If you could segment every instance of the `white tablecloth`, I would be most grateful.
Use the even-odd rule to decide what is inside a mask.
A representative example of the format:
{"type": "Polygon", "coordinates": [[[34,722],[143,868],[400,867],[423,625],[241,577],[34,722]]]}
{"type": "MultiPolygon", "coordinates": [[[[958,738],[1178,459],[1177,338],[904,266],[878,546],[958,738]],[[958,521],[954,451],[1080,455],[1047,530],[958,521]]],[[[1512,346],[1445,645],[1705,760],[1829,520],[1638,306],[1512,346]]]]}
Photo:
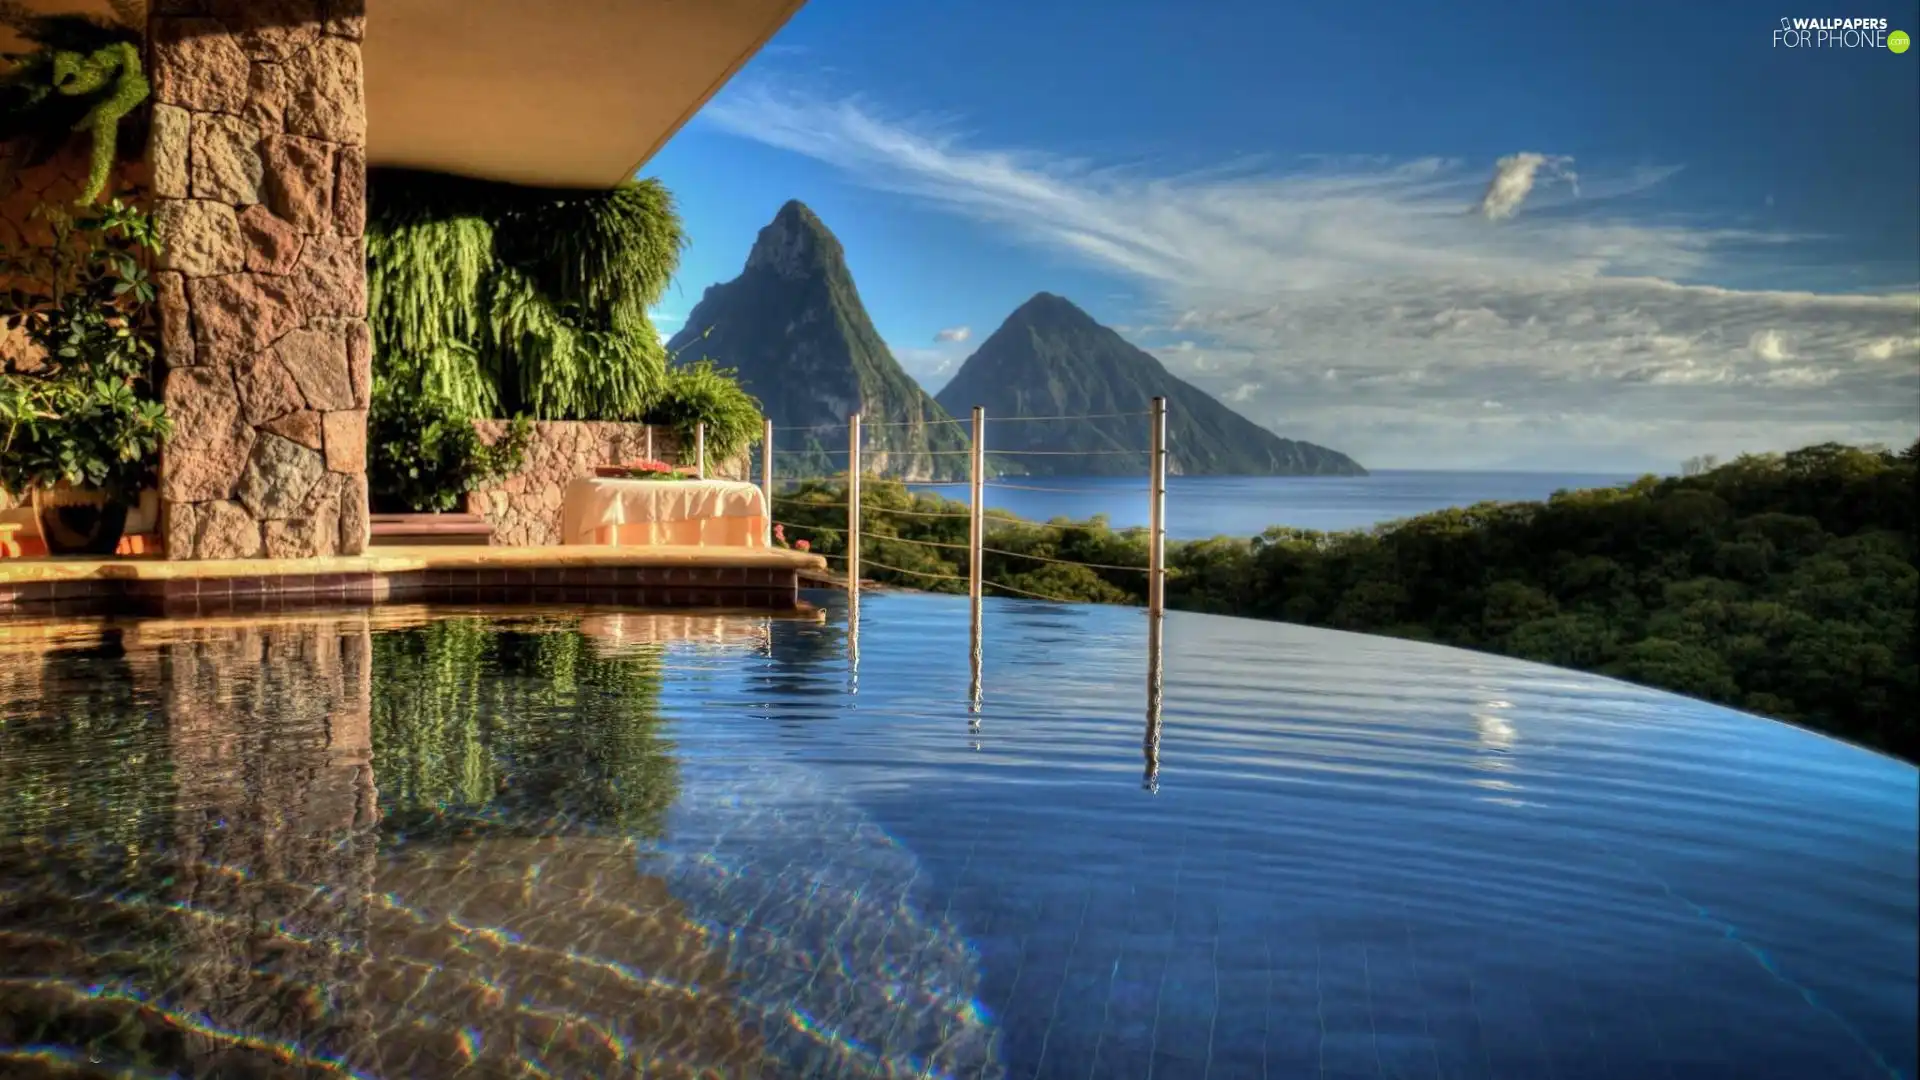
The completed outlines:
{"type": "Polygon", "coordinates": [[[560,542],[570,545],[660,546],[667,545],[765,548],[768,544],[768,512],[762,491],[752,484],[720,480],[674,481],[581,478],[571,481],[564,495],[560,542]]]}

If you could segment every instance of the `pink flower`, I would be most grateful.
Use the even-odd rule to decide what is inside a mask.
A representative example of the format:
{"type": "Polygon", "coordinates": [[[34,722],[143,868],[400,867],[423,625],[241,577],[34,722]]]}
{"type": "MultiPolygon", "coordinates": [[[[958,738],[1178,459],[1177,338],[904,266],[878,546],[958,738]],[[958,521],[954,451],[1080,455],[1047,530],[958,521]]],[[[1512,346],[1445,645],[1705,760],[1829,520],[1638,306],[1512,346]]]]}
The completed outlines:
{"type": "Polygon", "coordinates": [[[794,547],[801,552],[806,552],[810,551],[810,540],[802,539],[795,542],[794,547]]]}

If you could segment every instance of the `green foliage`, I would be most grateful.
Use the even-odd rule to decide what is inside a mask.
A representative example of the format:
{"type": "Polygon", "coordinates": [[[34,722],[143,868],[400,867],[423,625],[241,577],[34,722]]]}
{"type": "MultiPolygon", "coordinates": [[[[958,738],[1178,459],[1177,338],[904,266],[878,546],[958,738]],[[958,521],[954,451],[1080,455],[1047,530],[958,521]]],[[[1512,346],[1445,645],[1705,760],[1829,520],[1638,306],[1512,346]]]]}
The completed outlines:
{"type": "Polygon", "coordinates": [[[53,226],[54,242],[50,248],[0,253],[0,276],[13,284],[0,298],[0,317],[45,352],[46,361],[36,369],[0,373],[0,486],[17,494],[62,483],[104,491],[129,503],[151,479],[160,446],[172,425],[155,393],[153,370],[156,351],[150,313],[155,291],[140,261],[144,253],[158,249],[152,219],[115,199],[108,207],[76,216],[43,207],[53,226]]]}
{"type": "Polygon", "coordinates": [[[370,503],[378,512],[444,512],[459,509],[465,496],[519,470],[532,435],[532,422],[524,416],[515,419],[504,436],[490,447],[483,441],[468,414],[443,395],[433,392],[398,392],[388,381],[377,381],[368,420],[370,503]]]}
{"type": "Polygon", "coordinates": [[[733,371],[717,368],[712,362],[704,360],[670,368],[662,393],[645,417],[648,423],[674,429],[684,447],[692,447],[696,425],[704,423],[707,450],[711,459],[728,460],[763,437],[763,418],[757,401],[735,380],[733,371]]]}
{"type": "MultiPolygon", "coordinates": [[[[1916,570],[1916,467],[1920,444],[1897,454],[1824,444],[1781,455],[1749,455],[1681,478],[1646,478],[1621,488],[1559,492],[1544,503],[1486,504],[1423,515],[1363,532],[1329,534],[1278,527],[1250,540],[1222,538],[1168,545],[1168,604],[1176,608],[1266,618],[1427,640],[1612,675],[1804,725],[1920,761],[1920,664],[1916,663],[1915,619],[1920,603],[1920,570],[1916,570]]],[[[1113,531],[1100,522],[1022,523],[994,514],[987,537],[986,579],[1063,600],[1144,602],[1145,533],[1113,531]],[[1036,556],[1138,569],[1055,567],[1036,556]]],[[[965,591],[966,507],[870,478],[863,482],[864,576],[881,582],[946,592],[965,591]]],[[[809,539],[820,554],[844,556],[845,483],[815,482],[775,500],[790,540],[809,539]]]]}
{"type": "Polygon", "coordinates": [[[9,68],[0,78],[0,141],[23,140],[29,164],[47,159],[77,131],[92,136],[89,177],[77,201],[81,205],[92,204],[105,190],[118,149],[120,124],[150,95],[150,86],[143,73],[137,32],[76,16],[27,19],[18,28],[38,48],[29,54],[8,56],[9,68]]]}
{"type": "Polygon", "coordinates": [[[668,285],[686,240],[670,195],[656,179],[631,182],[608,191],[532,188],[408,170],[380,169],[370,175],[369,270],[370,313],[381,376],[394,384],[433,392],[470,418],[523,413],[555,420],[638,420],[659,402],[666,388],[666,353],[646,312],[668,285]]]}
{"type": "Polygon", "coordinates": [[[556,816],[568,830],[588,828],[645,836],[659,836],[678,787],[672,743],[659,734],[658,700],[664,654],[657,647],[600,657],[572,620],[503,630],[480,619],[458,618],[374,636],[374,661],[384,689],[373,701],[374,764],[386,813],[383,829],[415,841],[437,829],[466,829],[481,823],[543,835],[552,832],[556,816]]]}

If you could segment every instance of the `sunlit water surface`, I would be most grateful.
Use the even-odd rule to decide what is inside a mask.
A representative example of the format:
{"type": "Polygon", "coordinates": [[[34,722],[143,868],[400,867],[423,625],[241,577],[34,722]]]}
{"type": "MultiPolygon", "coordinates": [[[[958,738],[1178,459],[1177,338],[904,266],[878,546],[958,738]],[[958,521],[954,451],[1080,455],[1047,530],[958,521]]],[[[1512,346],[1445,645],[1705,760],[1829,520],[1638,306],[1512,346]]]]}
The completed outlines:
{"type": "Polygon", "coordinates": [[[980,1076],[984,1077],[1913,1078],[1916,1053],[1916,770],[1779,724],[1583,675],[1391,640],[1189,615],[1167,617],[1158,749],[1148,749],[1147,620],[1138,610],[989,601],[976,696],[964,599],[869,596],[853,634],[835,596],[824,620],[342,612],[267,622],[0,625],[0,1077],[980,1076]]]}

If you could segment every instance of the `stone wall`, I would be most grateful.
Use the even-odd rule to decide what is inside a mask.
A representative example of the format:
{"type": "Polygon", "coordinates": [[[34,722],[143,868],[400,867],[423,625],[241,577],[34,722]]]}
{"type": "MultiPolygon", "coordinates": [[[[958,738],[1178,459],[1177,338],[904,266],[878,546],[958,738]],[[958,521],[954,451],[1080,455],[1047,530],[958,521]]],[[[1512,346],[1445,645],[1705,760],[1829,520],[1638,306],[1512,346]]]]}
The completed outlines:
{"type": "MultiPolygon", "coordinates": [[[[610,422],[536,422],[535,430],[522,470],[496,487],[472,493],[468,498],[468,512],[486,515],[493,528],[496,544],[519,546],[559,545],[563,490],[572,479],[590,474],[595,466],[635,460],[647,456],[647,425],[610,422]]],[[[682,447],[674,430],[655,426],[653,430],[653,458],[681,464],[693,465],[694,447],[682,447]]],[[[709,461],[708,477],[746,480],[749,469],[745,453],[730,461],[709,461]]],[[[507,431],[507,421],[489,420],[476,423],[483,440],[492,445],[507,431]]]]}
{"type": "Polygon", "coordinates": [[[367,541],[366,412],[370,387],[371,341],[365,319],[365,112],[361,52],[363,0],[154,0],[148,36],[154,99],[149,165],[158,227],[165,246],[156,275],[167,376],[165,398],[177,429],[162,458],[163,533],[169,558],[302,557],[361,553],[367,541]]]}

